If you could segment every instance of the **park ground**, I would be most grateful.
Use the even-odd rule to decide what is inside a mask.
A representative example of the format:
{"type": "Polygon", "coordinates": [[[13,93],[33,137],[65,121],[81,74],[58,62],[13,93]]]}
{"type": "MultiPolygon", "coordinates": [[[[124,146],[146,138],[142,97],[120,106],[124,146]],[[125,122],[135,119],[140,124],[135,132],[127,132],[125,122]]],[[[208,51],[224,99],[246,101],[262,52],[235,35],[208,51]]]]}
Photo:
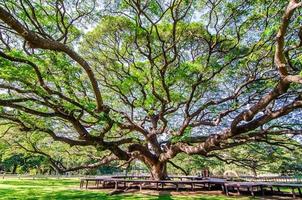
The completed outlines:
{"type": "Polygon", "coordinates": [[[79,179],[11,179],[0,179],[0,199],[18,199],[22,200],[37,199],[60,199],[64,200],[73,199],[84,199],[117,200],[121,199],[126,200],[180,200],[184,199],[197,200],[229,200],[233,199],[248,200],[253,199],[248,197],[235,197],[231,198],[223,195],[217,194],[190,194],[188,197],[188,194],[175,194],[167,192],[162,192],[162,194],[155,194],[151,192],[147,194],[138,192],[115,195],[111,195],[107,194],[111,191],[97,190],[79,190],[79,179]]]}
{"type": "MultiPolygon", "coordinates": [[[[241,196],[227,197],[219,192],[213,193],[206,192],[198,193],[191,193],[187,192],[179,193],[164,191],[158,193],[154,191],[149,191],[137,192],[139,191],[125,193],[116,195],[109,195],[110,190],[91,190],[79,189],[79,179],[56,179],[52,178],[34,179],[25,179],[12,178],[8,179],[0,179],[0,200],[5,199],[18,199],[22,200],[47,199],[47,200],[58,199],[66,200],[71,199],[84,199],[117,200],[180,200],[184,199],[197,200],[235,200],[233,199],[245,200],[260,199],[258,198],[247,197],[241,196]]],[[[278,199],[280,198],[269,197],[264,198],[267,199],[278,199]]]]}

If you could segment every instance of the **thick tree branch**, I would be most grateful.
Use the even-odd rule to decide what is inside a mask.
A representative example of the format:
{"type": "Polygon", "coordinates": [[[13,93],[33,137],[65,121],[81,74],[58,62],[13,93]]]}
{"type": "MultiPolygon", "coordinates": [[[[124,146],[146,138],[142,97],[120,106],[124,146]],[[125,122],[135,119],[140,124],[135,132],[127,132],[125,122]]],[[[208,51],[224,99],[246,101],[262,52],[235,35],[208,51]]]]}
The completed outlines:
{"type": "Polygon", "coordinates": [[[4,9],[5,8],[0,7],[0,19],[15,31],[28,42],[31,47],[56,51],[63,52],[70,56],[73,60],[77,62],[86,72],[91,82],[96,98],[96,102],[98,106],[98,111],[103,111],[104,107],[102,98],[98,84],[93,71],[92,70],[87,61],[86,61],[79,55],[74,51],[65,45],[57,41],[45,38],[43,38],[37,35],[33,32],[29,30],[25,27],[17,20],[15,19],[13,15],[4,9]]]}

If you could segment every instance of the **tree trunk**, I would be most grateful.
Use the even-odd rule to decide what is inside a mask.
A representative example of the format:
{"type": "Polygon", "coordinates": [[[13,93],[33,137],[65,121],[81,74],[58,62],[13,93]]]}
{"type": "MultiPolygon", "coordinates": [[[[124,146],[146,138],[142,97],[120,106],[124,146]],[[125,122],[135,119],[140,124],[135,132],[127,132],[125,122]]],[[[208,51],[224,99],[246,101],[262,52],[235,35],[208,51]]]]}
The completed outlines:
{"type": "Polygon", "coordinates": [[[255,168],[252,168],[252,170],[254,177],[257,177],[257,172],[255,168]]]}
{"type": "Polygon", "coordinates": [[[12,174],[16,174],[16,172],[18,165],[16,164],[15,163],[12,170],[12,174]]]}
{"type": "Polygon", "coordinates": [[[164,180],[168,178],[167,171],[166,162],[162,163],[158,163],[149,167],[149,168],[151,175],[151,179],[156,180],[164,180]]]}

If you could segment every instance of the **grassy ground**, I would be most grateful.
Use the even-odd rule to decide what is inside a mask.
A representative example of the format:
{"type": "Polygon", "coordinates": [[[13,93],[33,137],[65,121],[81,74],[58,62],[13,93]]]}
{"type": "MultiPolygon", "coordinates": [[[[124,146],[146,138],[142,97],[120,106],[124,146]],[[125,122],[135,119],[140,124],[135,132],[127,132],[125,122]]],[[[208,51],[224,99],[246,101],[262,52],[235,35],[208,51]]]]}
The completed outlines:
{"type": "MultiPolygon", "coordinates": [[[[190,199],[191,200],[224,200],[235,199],[233,198],[228,198],[222,195],[193,195],[187,196],[164,194],[166,195],[145,195],[137,193],[133,194],[124,194],[109,196],[106,191],[86,190],[79,190],[79,179],[40,179],[36,180],[26,179],[5,179],[0,181],[0,199],[20,199],[24,200],[35,199],[62,199],[66,200],[69,199],[87,199],[116,200],[120,199],[131,200],[172,200],[190,199]]],[[[251,198],[245,197],[240,198],[236,197],[236,199],[247,200],[251,198]]]]}

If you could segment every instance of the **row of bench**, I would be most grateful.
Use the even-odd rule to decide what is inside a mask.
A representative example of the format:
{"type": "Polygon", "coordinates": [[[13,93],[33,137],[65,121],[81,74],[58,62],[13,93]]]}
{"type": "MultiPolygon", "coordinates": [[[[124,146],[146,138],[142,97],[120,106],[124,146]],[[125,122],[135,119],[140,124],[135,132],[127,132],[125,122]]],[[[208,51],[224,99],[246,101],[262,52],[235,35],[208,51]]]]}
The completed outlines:
{"type": "Polygon", "coordinates": [[[139,186],[140,190],[144,188],[150,188],[150,186],[154,186],[158,190],[159,188],[164,189],[166,185],[167,186],[170,185],[174,185],[177,191],[178,191],[180,187],[178,186],[183,185],[188,186],[193,190],[199,185],[210,188],[212,184],[213,185],[218,185],[216,184],[222,185],[225,181],[222,179],[200,180],[161,180],[139,179],[133,179],[133,177],[130,179],[111,177],[103,177],[101,178],[89,178],[81,179],[80,185],[80,189],[81,188],[85,187],[87,189],[89,185],[89,182],[94,182],[94,187],[96,188],[100,188],[100,184],[102,188],[104,188],[109,187],[113,185],[115,189],[118,189],[121,184],[123,188],[125,188],[133,186],[139,186]]]}
{"type": "Polygon", "coordinates": [[[232,176],[216,176],[216,178],[224,178],[230,180],[242,180],[246,181],[263,182],[281,182],[302,183],[302,176],[260,176],[256,177],[252,176],[240,176],[236,177],[232,176]]]}
{"type": "Polygon", "coordinates": [[[172,176],[171,180],[154,180],[146,179],[150,176],[116,176],[114,177],[107,177],[87,178],[81,179],[80,188],[89,188],[89,182],[94,182],[94,188],[112,188],[117,189],[122,188],[124,189],[133,187],[138,186],[140,190],[145,189],[171,189],[171,187],[177,191],[181,188],[182,189],[189,189],[194,190],[197,188],[206,188],[209,190],[212,188],[220,189],[227,195],[229,195],[229,192],[235,192],[239,193],[244,192],[249,192],[253,197],[257,191],[263,195],[265,194],[265,190],[269,189],[269,192],[273,193],[277,192],[280,193],[280,188],[290,188],[293,197],[295,198],[298,193],[302,198],[301,190],[302,184],[288,183],[264,182],[239,182],[227,181],[226,179],[212,178],[191,177],[183,176],[172,176]],[[275,187],[278,191],[273,191],[275,187]]]}
{"type": "Polygon", "coordinates": [[[296,189],[298,191],[298,195],[301,196],[302,198],[301,188],[302,190],[302,184],[288,183],[267,182],[227,182],[223,185],[225,185],[225,192],[228,196],[228,191],[230,187],[233,191],[235,191],[239,194],[240,194],[242,190],[240,189],[244,189],[249,192],[253,196],[255,196],[255,192],[260,192],[264,197],[265,193],[265,189],[269,189],[269,192],[272,194],[276,193],[276,192],[280,194],[281,192],[280,188],[286,188],[291,190],[291,193],[294,199],[297,195],[296,193],[296,189]],[[278,189],[276,190],[278,191],[274,191],[274,188],[278,189]]]}

